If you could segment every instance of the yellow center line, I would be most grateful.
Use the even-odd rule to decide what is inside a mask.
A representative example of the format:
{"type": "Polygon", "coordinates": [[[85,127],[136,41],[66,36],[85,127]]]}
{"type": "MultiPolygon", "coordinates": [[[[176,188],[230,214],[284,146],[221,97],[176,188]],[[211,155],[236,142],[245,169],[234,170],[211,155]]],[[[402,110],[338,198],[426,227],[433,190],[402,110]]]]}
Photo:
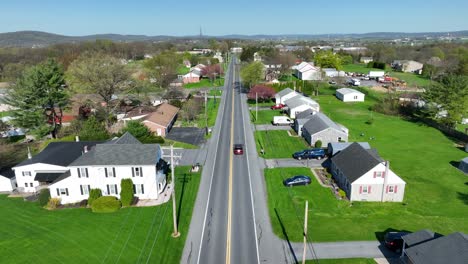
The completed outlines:
{"type": "MultiPolygon", "coordinates": [[[[232,94],[232,101],[231,122],[231,126],[230,149],[230,153],[229,172],[228,195],[228,218],[227,231],[226,254],[226,264],[229,264],[231,259],[230,254],[231,256],[231,232],[232,198],[232,185],[233,163],[233,151],[234,129],[234,89],[231,90],[232,94]]],[[[233,73],[233,78],[235,81],[235,76],[233,73]]]]}

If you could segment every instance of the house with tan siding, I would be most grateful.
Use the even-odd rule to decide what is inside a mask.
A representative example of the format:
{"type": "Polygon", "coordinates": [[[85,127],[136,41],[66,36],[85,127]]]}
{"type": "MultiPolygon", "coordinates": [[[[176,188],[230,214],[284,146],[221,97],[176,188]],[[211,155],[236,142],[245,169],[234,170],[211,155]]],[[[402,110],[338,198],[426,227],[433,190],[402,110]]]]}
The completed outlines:
{"type": "Polygon", "coordinates": [[[150,114],[143,119],[143,124],[149,128],[154,133],[159,136],[165,137],[172,127],[177,117],[179,110],[180,109],[167,103],[162,103],[157,109],[156,111],[150,114]]]}

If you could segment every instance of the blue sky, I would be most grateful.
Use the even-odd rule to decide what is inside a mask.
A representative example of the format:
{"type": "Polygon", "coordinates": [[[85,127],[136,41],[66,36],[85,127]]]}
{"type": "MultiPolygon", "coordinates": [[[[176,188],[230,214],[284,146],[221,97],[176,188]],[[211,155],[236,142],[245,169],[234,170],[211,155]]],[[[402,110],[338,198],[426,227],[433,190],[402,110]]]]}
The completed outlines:
{"type": "Polygon", "coordinates": [[[152,0],[115,1],[105,0],[2,0],[0,4],[0,32],[7,32],[23,30],[36,30],[68,35],[83,35],[103,33],[158,35],[197,35],[201,25],[204,35],[250,34],[320,34],[382,32],[418,32],[468,30],[468,0],[454,0],[439,1],[431,0],[394,0],[390,1],[350,0],[319,1],[315,0],[302,1],[254,0],[220,1],[152,0]]]}

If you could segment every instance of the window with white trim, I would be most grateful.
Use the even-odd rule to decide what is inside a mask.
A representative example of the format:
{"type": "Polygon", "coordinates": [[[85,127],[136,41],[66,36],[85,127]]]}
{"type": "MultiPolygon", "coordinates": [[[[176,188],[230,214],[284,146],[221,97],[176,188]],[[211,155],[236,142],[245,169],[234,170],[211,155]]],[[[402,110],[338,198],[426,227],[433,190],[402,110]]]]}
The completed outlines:
{"type": "Polygon", "coordinates": [[[80,177],[88,177],[87,170],[87,168],[81,167],[79,169],[79,173],[80,177]]]}
{"type": "Polygon", "coordinates": [[[144,194],[144,185],[142,184],[134,184],[134,194],[138,195],[139,194],[144,194]]]}
{"type": "Polygon", "coordinates": [[[385,172],[379,171],[374,172],[376,173],[376,177],[383,177],[384,173],[385,172]]]}
{"type": "Polygon", "coordinates": [[[59,188],[59,194],[60,196],[67,195],[69,195],[66,193],[68,193],[66,188],[59,188]]]}
{"type": "Polygon", "coordinates": [[[108,193],[110,195],[116,195],[118,194],[117,185],[115,184],[109,184],[111,185],[107,185],[108,193]]]}
{"type": "Polygon", "coordinates": [[[133,172],[133,176],[136,177],[142,177],[142,168],[140,167],[134,167],[132,168],[133,172]]]}
{"type": "Polygon", "coordinates": [[[32,176],[30,171],[23,171],[22,174],[22,176],[32,176]]]}
{"type": "Polygon", "coordinates": [[[389,185],[388,188],[388,193],[394,193],[395,191],[395,189],[393,185],[389,185]]]}
{"type": "Polygon", "coordinates": [[[82,195],[89,195],[90,189],[90,185],[80,185],[80,191],[82,195]]]}
{"type": "Polygon", "coordinates": [[[112,166],[111,168],[105,168],[106,176],[107,177],[115,177],[115,170],[112,166]]]}
{"type": "Polygon", "coordinates": [[[31,187],[33,187],[33,183],[31,181],[30,186],[31,187]]]}
{"type": "Polygon", "coordinates": [[[368,192],[368,186],[362,186],[362,193],[367,194],[368,192]]]}

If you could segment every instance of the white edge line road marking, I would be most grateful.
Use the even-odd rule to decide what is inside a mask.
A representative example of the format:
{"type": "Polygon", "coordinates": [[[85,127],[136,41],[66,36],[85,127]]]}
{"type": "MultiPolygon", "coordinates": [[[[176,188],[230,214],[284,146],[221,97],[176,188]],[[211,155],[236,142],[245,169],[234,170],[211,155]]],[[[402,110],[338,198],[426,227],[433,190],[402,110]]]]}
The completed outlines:
{"type": "MultiPolygon", "coordinates": [[[[215,165],[213,165],[210,182],[209,190],[208,194],[207,205],[205,210],[205,214],[202,228],[202,232],[200,240],[199,252],[198,253],[197,264],[201,263],[200,262],[201,252],[203,241],[204,234],[207,216],[209,205],[211,192],[215,165]]],[[[213,162],[215,163],[216,161],[217,153],[218,151],[219,139],[221,135],[221,131],[217,131],[218,135],[216,145],[216,149],[214,158],[213,162]]],[[[223,102],[223,108],[221,112],[222,114],[221,121],[224,116],[224,112],[226,101],[225,99],[223,102]]],[[[228,83],[228,88],[229,86],[229,81],[228,83]]]]}
{"type": "MultiPolygon", "coordinates": [[[[248,155],[248,150],[247,146],[245,152],[246,150],[248,177],[249,175],[249,183],[251,199],[251,204],[253,216],[254,227],[255,241],[257,257],[257,263],[260,263],[259,254],[257,235],[256,221],[255,220],[256,216],[255,215],[254,204],[253,200],[254,200],[252,188],[251,178],[249,162],[248,155]]],[[[244,142],[246,142],[246,130],[244,122],[245,121],[244,114],[244,108],[241,100],[241,110],[243,122],[242,121],[244,128],[244,142]]]]}

